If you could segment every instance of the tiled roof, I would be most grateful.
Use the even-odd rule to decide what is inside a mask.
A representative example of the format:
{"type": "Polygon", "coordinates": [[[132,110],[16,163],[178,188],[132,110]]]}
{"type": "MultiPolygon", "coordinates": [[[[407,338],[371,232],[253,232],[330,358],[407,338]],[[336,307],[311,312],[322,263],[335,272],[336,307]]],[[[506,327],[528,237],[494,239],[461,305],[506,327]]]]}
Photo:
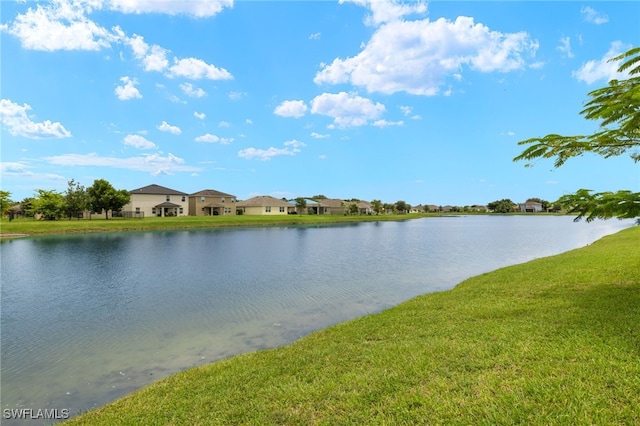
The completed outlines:
{"type": "Polygon", "coordinates": [[[219,191],[208,189],[191,194],[189,195],[192,196],[203,196],[222,197],[235,197],[234,195],[225,193],[219,191]]]}
{"type": "Polygon", "coordinates": [[[153,184],[147,186],[130,191],[131,194],[142,194],[163,195],[187,195],[186,193],[175,190],[158,185],[153,184]]]}
{"type": "Polygon", "coordinates": [[[239,207],[294,207],[294,205],[286,201],[269,196],[258,196],[239,202],[236,205],[239,207]]]}

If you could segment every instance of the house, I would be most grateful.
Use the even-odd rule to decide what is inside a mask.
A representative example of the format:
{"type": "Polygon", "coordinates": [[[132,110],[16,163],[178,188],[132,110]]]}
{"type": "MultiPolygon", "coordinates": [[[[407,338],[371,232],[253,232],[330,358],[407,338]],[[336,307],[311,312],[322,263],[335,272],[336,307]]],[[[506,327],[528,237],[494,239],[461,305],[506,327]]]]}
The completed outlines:
{"type": "Polygon", "coordinates": [[[157,216],[161,217],[174,216],[186,216],[188,213],[188,202],[186,193],[154,184],[130,191],[130,202],[122,209],[133,217],[148,217],[157,216]]]}
{"type": "Polygon", "coordinates": [[[331,199],[325,198],[327,199],[318,199],[317,201],[323,212],[319,214],[333,214],[344,215],[347,211],[349,203],[339,199],[331,199]]]}
{"type": "Polygon", "coordinates": [[[410,207],[409,213],[422,213],[426,212],[428,207],[420,204],[420,205],[410,207]]]}
{"type": "Polygon", "coordinates": [[[247,200],[241,201],[236,203],[236,208],[244,214],[249,215],[284,215],[296,212],[296,206],[287,201],[269,196],[257,196],[247,200]]]}
{"type": "Polygon", "coordinates": [[[517,209],[521,212],[529,212],[533,213],[542,212],[543,210],[542,204],[538,202],[531,201],[527,201],[527,202],[519,204],[517,209]]]}
{"type": "Polygon", "coordinates": [[[236,197],[233,195],[214,190],[207,189],[189,195],[188,200],[188,212],[190,216],[201,216],[234,215],[236,214],[236,197]]]}

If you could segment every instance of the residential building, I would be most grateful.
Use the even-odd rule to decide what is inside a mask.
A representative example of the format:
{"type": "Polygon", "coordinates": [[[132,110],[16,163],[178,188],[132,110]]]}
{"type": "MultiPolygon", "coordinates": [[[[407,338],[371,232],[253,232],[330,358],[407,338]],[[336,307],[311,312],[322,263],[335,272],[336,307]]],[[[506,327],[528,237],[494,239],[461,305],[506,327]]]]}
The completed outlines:
{"type": "Polygon", "coordinates": [[[154,184],[130,191],[131,198],[129,203],[122,209],[134,216],[152,217],[155,216],[163,217],[172,216],[186,216],[188,213],[188,202],[186,193],[154,184]]]}
{"type": "Polygon", "coordinates": [[[517,209],[521,212],[532,212],[530,213],[542,212],[543,210],[542,204],[538,202],[531,201],[527,201],[527,202],[519,204],[517,209]]]}
{"type": "Polygon", "coordinates": [[[235,203],[238,210],[242,211],[242,214],[251,215],[284,215],[296,212],[296,206],[293,204],[287,201],[269,196],[257,196],[246,200],[235,203]]]}
{"type": "Polygon", "coordinates": [[[188,200],[188,211],[190,216],[199,216],[236,215],[236,196],[218,191],[207,189],[189,195],[188,200]]]}

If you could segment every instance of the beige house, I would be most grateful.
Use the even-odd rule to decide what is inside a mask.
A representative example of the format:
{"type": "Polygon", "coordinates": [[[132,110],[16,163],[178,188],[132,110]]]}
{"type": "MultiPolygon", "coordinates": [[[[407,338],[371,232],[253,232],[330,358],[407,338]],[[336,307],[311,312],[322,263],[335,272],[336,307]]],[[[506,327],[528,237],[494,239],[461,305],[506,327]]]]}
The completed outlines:
{"type": "Polygon", "coordinates": [[[129,203],[123,207],[123,211],[130,212],[133,217],[139,216],[148,217],[186,216],[188,213],[188,202],[186,193],[161,186],[153,184],[130,191],[131,198],[129,203]]]}
{"type": "Polygon", "coordinates": [[[188,209],[189,215],[194,216],[236,215],[236,204],[237,199],[234,195],[228,194],[214,190],[203,190],[190,195],[189,194],[188,200],[189,207],[188,209]]]}
{"type": "Polygon", "coordinates": [[[237,209],[242,211],[243,214],[250,215],[284,215],[295,212],[296,206],[286,201],[269,196],[257,196],[243,201],[237,202],[236,205],[237,209]]]}

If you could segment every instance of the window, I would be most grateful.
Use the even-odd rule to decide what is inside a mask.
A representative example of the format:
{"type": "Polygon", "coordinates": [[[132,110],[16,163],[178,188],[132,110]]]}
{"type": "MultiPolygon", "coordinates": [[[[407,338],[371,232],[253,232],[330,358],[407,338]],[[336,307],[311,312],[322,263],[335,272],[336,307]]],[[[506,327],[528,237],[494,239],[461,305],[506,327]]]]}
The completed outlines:
{"type": "Polygon", "coordinates": [[[269,206],[265,207],[265,211],[266,213],[270,213],[271,212],[271,208],[272,207],[269,206]]]}
{"type": "Polygon", "coordinates": [[[203,195],[201,198],[201,202],[204,203],[205,202],[205,198],[203,195]]]}
{"type": "Polygon", "coordinates": [[[181,206],[179,209],[179,213],[182,214],[183,214],[183,209],[181,206]]]}
{"type": "Polygon", "coordinates": [[[170,200],[170,195],[167,195],[166,197],[166,201],[169,202],[170,200]]]}
{"type": "Polygon", "coordinates": [[[221,202],[224,203],[225,201],[225,197],[221,197],[221,202]]]}
{"type": "Polygon", "coordinates": [[[285,207],[280,207],[279,209],[280,213],[286,212],[285,211],[285,207]]]}
{"type": "Polygon", "coordinates": [[[224,211],[225,214],[229,214],[233,211],[232,210],[231,208],[226,208],[225,206],[224,211]]]}
{"type": "Polygon", "coordinates": [[[152,214],[155,215],[156,213],[156,208],[154,208],[156,207],[152,208],[152,214]]]}
{"type": "Polygon", "coordinates": [[[235,198],[231,198],[231,202],[234,203],[236,202],[236,199],[235,198]]]}
{"type": "Polygon", "coordinates": [[[140,207],[136,207],[136,209],[135,210],[138,215],[140,212],[140,207]]]}
{"type": "Polygon", "coordinates": [[[182,202],[185,202],[186,197],[183,195],[182,198],[182,202]]]}

